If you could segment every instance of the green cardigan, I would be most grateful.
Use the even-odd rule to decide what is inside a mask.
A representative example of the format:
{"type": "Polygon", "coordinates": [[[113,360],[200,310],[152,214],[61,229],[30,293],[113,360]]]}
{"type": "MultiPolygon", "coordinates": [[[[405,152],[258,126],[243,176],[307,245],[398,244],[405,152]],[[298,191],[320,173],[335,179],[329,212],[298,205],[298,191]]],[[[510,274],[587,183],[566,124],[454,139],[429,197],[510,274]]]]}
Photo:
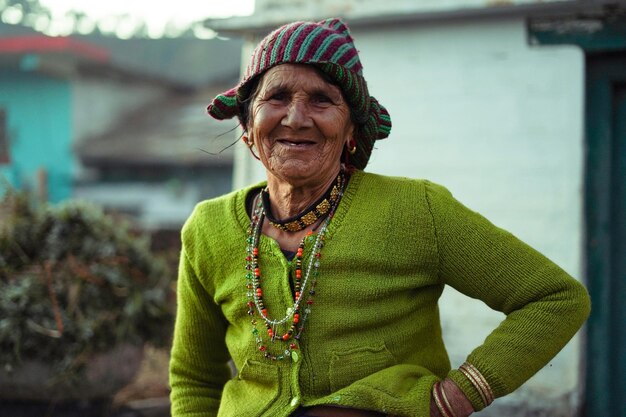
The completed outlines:
{"type": "MultiPolygon", "coordinates": [[[[446,189],[431,182],[356,172],[352,177],[327,232],[314,303],[298,347],[298,360],[268,361],[256,347],[247,310],[245,267],[247,229],[250,221],[245,208],[246,194],[259,185],[199,204],[183,228],[178,288],[178,308],[170,367],[172,416],[287,416],[298,407],[324,404],[376,410],[399,416],[429,416],[430,390],[435,382],[447,376],[453,379],[469,398],[476,410],[483,408],[478,392],[459,370],[452,370],[442,338],[437,302],[446,284],[506,315],[506,319],[467,358],[487,378],[496,398],[512,392],[545,365],[570,339],[588,316],[590,305],[585,288],[547,258],[454,199],[446,189]],[[233,378],[227,363],[231,357],[239,373],[233,378]]],[[[261,235],[259,261],[263,276],[264,299],[271,318],[282,317],[293,301],[289,280],[296,266],[285,258],[276,241],[261,235]]],[[[267,342],[269,350],[283,345],[267,342]]]]}

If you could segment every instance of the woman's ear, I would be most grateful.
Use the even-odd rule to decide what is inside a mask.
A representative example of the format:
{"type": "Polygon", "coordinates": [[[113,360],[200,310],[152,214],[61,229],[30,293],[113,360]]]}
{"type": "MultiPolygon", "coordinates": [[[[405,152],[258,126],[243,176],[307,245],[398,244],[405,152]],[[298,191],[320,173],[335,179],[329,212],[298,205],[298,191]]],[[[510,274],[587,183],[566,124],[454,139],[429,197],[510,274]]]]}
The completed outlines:
{"type": "Polygon", "coordinates": [[[357,148],[357,143],[355,139],[354,138],[355,132],[355,128],[353,123],[351,123],[348,131],[346,136],[346,140],[345,147],[349,154],[351,154],[351,155],[355,153],[357,148]]]}
{"type": "Polygon", "coordinates": [[[253,157],[258,160],[260,160],[260,158],[256,155],[254,151],[253,152],[254,141],[251,137],[247,135],[247,132],[243,132],[245,133],[242,136],[242,141],[245,143],[253,157]]]}
{"type": "Polygon", "coordinates": [[[354,123],[351,122],[345,136],[346,140],[345,143],[346,147],[349,147],[351,141],[353,140],[355,132],[355,128],[354,123]]]}

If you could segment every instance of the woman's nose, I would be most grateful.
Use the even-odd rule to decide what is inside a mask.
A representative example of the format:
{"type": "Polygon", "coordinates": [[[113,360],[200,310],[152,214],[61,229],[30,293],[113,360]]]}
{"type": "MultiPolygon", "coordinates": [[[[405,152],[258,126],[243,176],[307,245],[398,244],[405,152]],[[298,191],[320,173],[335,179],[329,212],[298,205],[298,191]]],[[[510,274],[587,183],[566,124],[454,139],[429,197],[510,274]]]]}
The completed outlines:
{"type": "Polygon", "coordinates": [[[303,100],[293,100],[289,105],[287,112],[285,116],[282,121],[283,126],[291,127],[293,129],[298,129],[306,127],[310,127],[312,124],[312,120],[310,116],[308,111],[308,107],[303,100]]]}

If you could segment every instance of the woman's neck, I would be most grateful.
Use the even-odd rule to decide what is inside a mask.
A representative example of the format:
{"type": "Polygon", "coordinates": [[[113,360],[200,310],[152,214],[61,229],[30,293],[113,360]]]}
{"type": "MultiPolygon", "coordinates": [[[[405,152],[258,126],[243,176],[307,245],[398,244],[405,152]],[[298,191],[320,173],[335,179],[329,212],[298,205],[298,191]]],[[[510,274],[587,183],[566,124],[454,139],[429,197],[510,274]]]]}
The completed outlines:
{"type": "Polygon", "coordinates": [[[270,203],[272,212],[275,218],[280,219],[286,219],[297,215],[301,213],[324,194],[333,183],[339,172],[339,167],[335,172],[331,172],[327,177],[312,185],[296,185],[270,175],[268,175],[268,190],[270,197],[270,203]]]}

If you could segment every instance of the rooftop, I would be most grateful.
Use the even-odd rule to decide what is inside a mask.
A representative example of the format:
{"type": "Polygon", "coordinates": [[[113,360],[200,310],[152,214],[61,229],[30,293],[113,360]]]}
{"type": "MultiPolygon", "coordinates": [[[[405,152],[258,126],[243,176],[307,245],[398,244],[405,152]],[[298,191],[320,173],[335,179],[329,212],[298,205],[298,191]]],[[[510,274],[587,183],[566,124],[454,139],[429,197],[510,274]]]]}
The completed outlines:
{"type": "Polygon", "coordinates": [[[75,148],[84,165],[92,167],[115,166],[156,167],[169,167],[182,166],[187,167],[231,166],[233,159],[233,149],[229,148],[219,152],[237,140],[237,121],[218,122],[206,114],[206,106],[213,97],[233,85],[237,81],[233,79],[200,90],[192,94],[172,94],[158,104],[152,104],[133,113],[119,123],[117,127],[103,135],[81,141],[75,148]]]}

